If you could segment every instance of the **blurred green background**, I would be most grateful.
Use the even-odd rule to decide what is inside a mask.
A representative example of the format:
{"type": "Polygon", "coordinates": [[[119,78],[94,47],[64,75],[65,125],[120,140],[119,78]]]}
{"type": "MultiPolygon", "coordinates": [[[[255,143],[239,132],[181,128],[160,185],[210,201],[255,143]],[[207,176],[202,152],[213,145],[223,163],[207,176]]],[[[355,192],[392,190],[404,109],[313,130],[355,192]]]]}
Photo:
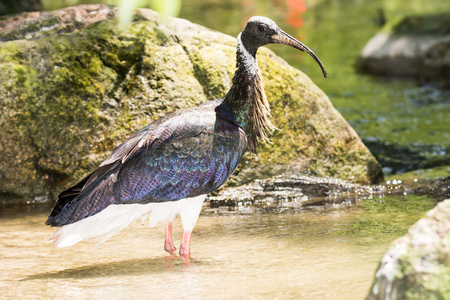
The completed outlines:
{"type": "Polygon", "coordinates": [[[147,0],[107,0],[103,1],[55,0],[8,1],[2,0],[0,4],[0,11],[5,12],[8,2],[15,3],[28,2],[43,10],[53,10],[77,4],[100,3],[119,6],[120,10],[121,22],[130,22],[133,9],[140,7],[152,8],[170,15],[180,17],[236,37],[250,16],[257,15],[264,15],[276,21],[280,27],[303,42],[318,55],[326,67],[329,77],[324,79],[316,63],[307,55],[286,47],[268,46],[275,52],[292,65],[306,73],[330,98],[333,104],[353,127],[381,163],[386,174],[395,174],[417,169],[448,165],[450,146],[450,91],[435,83],[419,83],[412,79],[377,77],[356,73],[354,66],[358,54],[371,37],[375,35],[385,23],[405,15],[423,14],[450,11],[450,1],[434,0],[274,0],[268,1],[246,0],[171,0],[167,1],[147,0]]]}

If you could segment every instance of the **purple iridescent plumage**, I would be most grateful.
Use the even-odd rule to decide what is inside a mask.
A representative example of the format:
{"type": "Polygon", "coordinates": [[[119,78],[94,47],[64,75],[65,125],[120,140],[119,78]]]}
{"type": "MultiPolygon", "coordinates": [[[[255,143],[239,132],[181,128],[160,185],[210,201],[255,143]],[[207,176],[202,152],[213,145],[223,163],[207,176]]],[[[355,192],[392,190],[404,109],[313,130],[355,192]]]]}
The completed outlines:
{"type": "Polygon", "coordinates": [[[247,141],[244,131],[223,113],[220,99],[197,107],[170,114],[138,131],[116,148],[109,158],[96,170],[83,179],[79,184],[63,192],[49,218],[47,224],[55,226],[70,224],[96,214],[111,204],[121,204],[163,202],[172,201],[209,193],[220,187],[233,172],[247,148],[247,141]]]}

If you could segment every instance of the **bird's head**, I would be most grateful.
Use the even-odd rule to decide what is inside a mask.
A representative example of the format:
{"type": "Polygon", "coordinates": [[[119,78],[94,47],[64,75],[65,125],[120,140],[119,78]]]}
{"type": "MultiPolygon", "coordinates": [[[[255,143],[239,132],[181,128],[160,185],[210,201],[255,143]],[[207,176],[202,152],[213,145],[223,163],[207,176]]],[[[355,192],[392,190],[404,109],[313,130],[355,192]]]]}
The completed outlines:
{"type": "Polygon", "coordinates": [[[254,55],[259,47],[269,44],[284,44],[305,52],[312,56],[319,65],[325,78],[327,74],[323,65],[319,58],[305,45],[279,28],[279,27],[275,22],[268,18],[259,16],[255,16],[250,18],[241,34],[241,39],[248,52],[254,55]]]}

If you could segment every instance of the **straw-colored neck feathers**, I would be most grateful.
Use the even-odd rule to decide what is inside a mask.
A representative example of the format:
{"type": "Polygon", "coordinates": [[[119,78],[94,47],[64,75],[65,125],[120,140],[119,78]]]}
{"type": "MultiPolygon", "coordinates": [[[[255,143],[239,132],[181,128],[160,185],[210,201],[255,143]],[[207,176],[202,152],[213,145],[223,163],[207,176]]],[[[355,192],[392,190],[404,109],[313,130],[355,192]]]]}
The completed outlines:
{"type": "Polygon", "coordinates": [[[270,121],[270,107],[264,89],[263,80],[255,59],[256,49],[253,54],[247,50],[241,39],[241,35],[238,36],[237,59],[237,69],[232,81],[232,87],[225,97],[224,103],[233,116],[236,122],[242,127],[246,134],[250,151],[257,151],[258,141],[269,142],[268,134],[272,132],[275,128],[270,121]]]}

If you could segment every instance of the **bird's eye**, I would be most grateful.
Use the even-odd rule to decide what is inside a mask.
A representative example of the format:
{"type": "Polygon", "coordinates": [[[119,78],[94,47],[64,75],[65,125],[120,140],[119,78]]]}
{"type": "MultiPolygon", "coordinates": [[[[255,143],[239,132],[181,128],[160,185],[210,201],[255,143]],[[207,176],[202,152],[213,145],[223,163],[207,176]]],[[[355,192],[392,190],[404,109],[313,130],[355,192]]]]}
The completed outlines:
{"type": "Polygon", "coordinates": [[[265,31],[265,27],[263,26],[259,26],[258,30],[261,32],[265,31]]]}

